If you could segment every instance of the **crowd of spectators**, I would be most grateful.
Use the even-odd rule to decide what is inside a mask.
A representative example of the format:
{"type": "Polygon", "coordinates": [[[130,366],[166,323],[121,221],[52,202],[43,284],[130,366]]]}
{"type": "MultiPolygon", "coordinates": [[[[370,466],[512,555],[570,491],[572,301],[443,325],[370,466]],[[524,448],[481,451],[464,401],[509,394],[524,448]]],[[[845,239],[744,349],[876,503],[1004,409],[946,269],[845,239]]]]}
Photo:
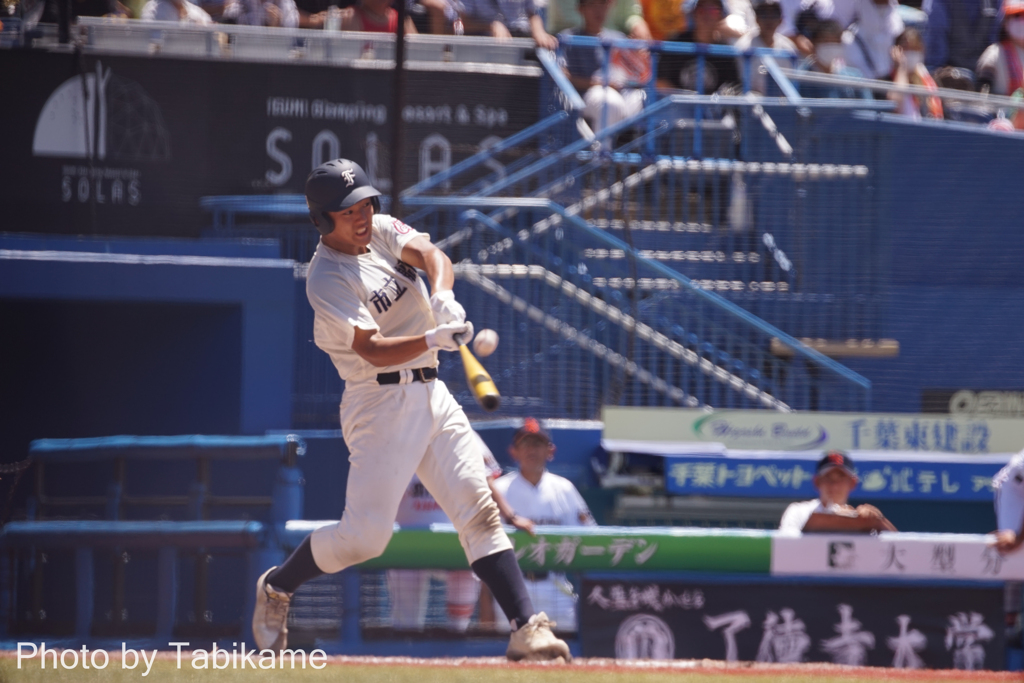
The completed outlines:
{"type": "MultiPolygon", "coordinates": [[[[559,49],[558,36],[589,36],[733,46],[742,51],[768,47],[793,59],[784,65],[811,72],[884,80],[931,89],[943,87],[1024,98],[1024,0],[904,0],[905,6],[887,0],[70,0],[72,16],[116,15],[203,25],[214,23],[386,32],[397,30],[396,2],[407,2],[406,32],[487,36],[501,40],[513,37],[531,38],[540,48],[559,49]]],[[[610,73],[605,74],[603,49],[568,49],[562,40],[562,66],[592,111],[602,110],[601,122],[590,116],[596,128],[630,115],[644,105],[638,76],[651,76],[651,55],[645,50],[612,49],[610,73]]],[[[738,59],[717,55],[698,56],[668,51],[661,55],[654,74],[659,91],[743,92],[744,88],[767,95],[773,82],[760,58],[738,59]]],[[[889,93],[900,113],[912,118],[991,119],[991,112],[972,112],[972,106],[953,102],[944,107],[938,97],[889,93]]],[[[801,83],[804,96],[847,97],[885,96],[855,87],[801,83]]],[[[57,21],[59,0],[47,0],[43,21],[57,21]]],[[[1024,114],[1016,118],[1024,126],[1024,114]]]]}

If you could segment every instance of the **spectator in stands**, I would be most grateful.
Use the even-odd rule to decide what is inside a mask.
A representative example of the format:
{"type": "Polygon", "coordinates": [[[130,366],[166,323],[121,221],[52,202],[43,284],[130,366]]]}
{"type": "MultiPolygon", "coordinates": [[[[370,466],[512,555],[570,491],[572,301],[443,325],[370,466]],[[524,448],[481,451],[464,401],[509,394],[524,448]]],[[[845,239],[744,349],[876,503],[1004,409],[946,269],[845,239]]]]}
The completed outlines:
{"type": "MultiPolygon", "coordinates": [[[[638,0],[608,0],[610,7],[604,27],[624,33],[631,39],[652,40],[651,31],[644,17],[642,8],[638,0]]],[[[581,25],[583,20],[578,11],[576,0],[549,0],[547,10],[547,30],[551,33],[556,34],[566,29],[581,25]]]]}
{"type": "MultiPolygon", "coordinates": [[[[604,63],[605,51],[602,47],[593,48],[564,45],[561,61],[561,66],[574,86],[583,97],[586,106],[584,116],[595,131],[600,131],[640,112],[644,105],[643,81],[650,78],[649,56],[645,53],[637,55],[631,51],[613,49],[609,69],[607,86],[605,82],[604,63]],[[643,73],[627,67],[634,60],[640,62],[641,69],[646,64],[646,79],[643,73]]],[[[608,0],[579,0],[579,12],[584,22],[578,27],[562,31],[559,35],[563,37],[578,36],[591,36],[606,40],[625,39],[623,33],[603,27],[609,8],[608,0]]]]}
{"type": "MultiPolygon", "coordinates": [[[[70,19],[72,23],[81,16],[99,17],[103,16],[112,17],[128,17],[132,14],[127,7],[116,0],[70,0],[70,19]]],[[[59,12],[59,3],[64,0],[47,0],[40,21],[48,23],[59,23],[60,19],[59,12]]]]}
{"type": "Polygon", "coordinates": [[[642,13],[653,40],[665,40],[674,35],[684,32],[688,26],[687,19],[682,7],[682,3],[678,0],[641,0],[642,13]]]}
{"type": "MultiPolygon", "coordinates": [[[[779,0],[755,0],[754,9],[756,27],[737,41],[734,47],[744,51],[756,48],[767,48],[787,52],[795,56],[796,48],[792,41],[777,32],[782,20],[782,12],[779,0]]],[[[750,90],[762,94],[766,92],[768,80],[767,74],[760,59],[755,56],[750,59],[750,90]]],[[[744,59],[738,58],[737,67],[741,74],[746,67],[744,59]]]]}
{"type": "Polygon", "coordinates": [[[843,532],[896,531],[895,527],[875,506],[861,505],[854,508],[848,504],[848,499],[858,482],[852,461],[846,453],[836,450],[828,452],[819,460],[813,482],[820,496],[810,501],[792,503],[786,509],[781,520],[779,530],[792,533],[810,531],[843,532]]]}
{"type": "MultiPolygon", "coordinates": [[[[894,70],[891,78],[895,84],[907,84],[925,87],[933,91],[937,90],[937,85],[925,66],[923,56],[923,40],[917,29],[907,29],[897,38],[893,53],[894,70]]],[[[943,112],[941,99],[937,97],[921,97],[904,93],[891,92],[889,97],[896,102],[897,112],[916,120],[920,120],[923,112],[932,118],[943,119],[943,112]]]]}
{"type": "MultiPolygon", "coordinates": [[[[526,517],[538,525],[591,526],[596,524],[586,504],[576,488],[569,480],[547,471],[546,464],[553,459],[556,449],[548,434],[534,418],[526,418],[522,427],[514,435],[509,451],[519,470],[496,479],[494,489],[501,493],[515,512],[526,517]]],[[[536,610],[543,611],[563,630],[576,630],[575,599],[572,588],[563,573],[546,572],[524,572],[527,587],[536,610]]]]}
{"type": "Polygon", "coordinates": [[[149,0],[143,8],[141,19],[146,20],[173,21],[183,24],[210,25],[213,21],[207,12],[188,0],[149,0]]]}
{"type": "Polygon", "coordinates": [[[557,48],[557,40],[546,31],[542,17],[538,14],[534,0],[462,0],[463,4],[461,18],[466,35],[489,35],[500,40],[515,37],[532,37],[539,47],[553,50],[557,48]]]}
{"type": "MultiPolygon", "coordinates": [[[[968,102],[947,98],[943,103],[943,114],[945,119],[960,122],[986,124],[992,120],[992,113],[982,106],[968,102]]],[[[973,93],[976,89],[972,70],[948,66],[937,69],[934,77],[938,88],[960,90],[973,93]]]]}
{"type": "Polygon", "coordinates": [[[952,66],[967,69],[974,69],[981,54],[989,44],[996,42],[1000,24],[998,18],[1000,0],[925,0],[921,8],[928,14],[925,55],[925,63],[933,71],[944,66],[952,66]]]}
{"type": "Polygon", "coordinates": [[[1024,0],[1006,0],[1003,17],[998,40],[987,48],[977,62],[976,73],[977,83],[980,91],[1000,95],[1008,96],[1012,95],[1024,86],[1024,0]]]}
{"type": "Polygon", "coordinates": [[[462,4],[457,0],[420,0],[416,2],[410,2],[409,11],[419,32],[439,35],[464,34],[463,26],[459,14],[462,4]],[[420,17],[426,21],[420,21],[417,17],[420,17]]]}
{"type": "Polygon", "coordinates": [[[832,18],[834,13],[834,7],[831,0],[780,0],[782,12],[782,21],[776,32],[789,38],[794,44],[800,54],[806,57],[812,55],[814,50],[812,39],[818,23],[832,18]]]}
{"type": "MultiPolygon", "coordinates": [[[[737,68],[736,60],[732,57],[706,55],[704,59],[703,83],[698,85],[698,55],[676,54],[665,52],[658,63],[657,84],[660,89],[677,89],[713,93],[724,87],[737,88],[741,83],[740,74],[737,68]]],[[[696,0],[692,11],[689,15],[691,29],[673,37],[669,42],[713,44],[727,44],[720,27],[725,9],[722,0],[696,0]]]]}
{"type": "MultiPolygon", "coordinates": [[[[844,32],[839,23],[833,20],[815,22],[812,37],[813,53],[798,65],[798,70],[843,76],[862,77],[861,71],[847,65],[848,46],[843,40],[844,32]]],[[[864,90],[859,91],[847,86],[800,83],[800,91],[803,96],[813,98],[855,98],[872,99],[871,91],[864,90]]]]}
{"type": "MultiPolygon", "coordinates": [[[[392,6],[391,0],[357,0],[356,4],[342,10],[341,23],[341,30],[387,33],[397,33],[398,13],[392,6]]],[[[416,34],[417,32],[410,16],[406,14],[405,30],[407,34],[416,34]]]]}
{"type": "Polygon", "coordinates": [[[295,28],[299,26],[299,15],[294,0],[226,0],[220,20],[222,23],[226,23],[259,26],[295,28]]]}
{"type": "MultiPolygon", "coordinates": [[[[892,52],[896,39],[904,30],[904,24],[900,17],[896,0],[857,0],[853,7],[853,21],[849,28],[850,39],[847,49],[847,63],[858,70],[864,77],[878,79],[887,79],[891,77],[893,70],[892,52]]],[[[843,21],[840,17],[839,22],[842,27],[843,21]]]]}

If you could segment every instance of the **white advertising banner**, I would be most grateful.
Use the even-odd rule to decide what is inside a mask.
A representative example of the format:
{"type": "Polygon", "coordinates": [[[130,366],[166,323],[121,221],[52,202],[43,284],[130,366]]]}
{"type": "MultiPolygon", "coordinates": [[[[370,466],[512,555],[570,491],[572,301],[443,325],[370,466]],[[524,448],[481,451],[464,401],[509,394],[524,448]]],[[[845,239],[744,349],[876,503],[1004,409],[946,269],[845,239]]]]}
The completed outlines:
{"type": "Polygon", "coordinates": [[[682,453],[681,448],[695,449],[693,444],[707,444],[702,453],[728,449],[762,451],[821,451],[827,449],[975,454],[1014,453],[1024,448],[1024,419],[973,417],[924,414],[795,412],[788,413],[750,410],[725,411],[667,408],[637,408],[605,406],[603,410],[603,441],[627,445],[631,443],[647,447],[636,449],[645,452],[657,451],[682,453]]]}
{"type": "Polygon", "coordinates": [[[796,535],[774,534],[772,544],[771,574],[778,575],[925,579],[948,580],[989,580],[993,581],[1024,580],[1024,549],[1003,556],[989,545],[993,537],[984,535],[896,533],[883,533],[876,535],[831,534],[819,533],[796,535]]]}

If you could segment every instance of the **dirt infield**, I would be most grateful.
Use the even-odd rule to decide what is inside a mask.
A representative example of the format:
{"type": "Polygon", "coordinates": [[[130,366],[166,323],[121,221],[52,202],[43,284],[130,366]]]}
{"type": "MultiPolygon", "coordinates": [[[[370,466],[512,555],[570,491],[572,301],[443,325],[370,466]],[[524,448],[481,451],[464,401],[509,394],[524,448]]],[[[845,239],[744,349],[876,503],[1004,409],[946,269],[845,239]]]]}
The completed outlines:
{"type": "Polygon", "coordinates": [[[785,683],[876,683],[882,681],[1005,681],[1024,682],[1024,672],[971,672],[944,670],[902,670],[872,667],[854,667],[813,663],[794,665],[788,664],[728,663],[712,660],[628,661],[608,659],[579,659],[568,665],[544,663],[511,663],[502,658],[431,658],[330,656],[321,668],[260,670],[220,669],[194,669],[187,655],[178,662],[174,652],[159,652],[148,670],[123,668],[119,651],[111,654],[109,665],[101,669],[55,669],[49,662],[44,669],[37,657],[23,659],[19,664],[16,651],[0,651],[0,681],[60,683],[94,680],[115,683],[123,681],[156,681],[226,683],[241,683],[258,679],[280,683],[295,681],[357,681],[371,683],[470,683],[477,681],[493,683],[698,683],[713,680],[717,683],[752,683],[758,681],[785,683]]]}

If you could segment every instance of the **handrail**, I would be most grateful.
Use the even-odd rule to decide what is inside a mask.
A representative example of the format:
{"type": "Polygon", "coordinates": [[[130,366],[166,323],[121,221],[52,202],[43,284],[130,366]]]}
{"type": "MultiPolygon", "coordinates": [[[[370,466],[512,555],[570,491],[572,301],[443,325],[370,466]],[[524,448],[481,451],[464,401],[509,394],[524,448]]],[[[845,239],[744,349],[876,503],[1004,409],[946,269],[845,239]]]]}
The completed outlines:
{"type": "MultiPolygon", "coordinates": [[[[625,330],[636,330],[639,336],[657,348],[675,356],[706,373],[712,375],[705,363],[724,373],[728,379],[716,378],[724,384],[733,384],[737,391],[757,399],[763,406],[783,412],[790,412],[792,408],[779,399],[716,363],[700,359],[694,352],[685,349],[682,345],[613,306],[617,312],[616,316],[609,315],[606,302],[600,307],[596,306],[594,297],[587,292],[582,296],[574,293],[586,292],[574,284],[565,282],[563,278],[541,266],[537,266],[545,273],[539,279],[571,299],[595,312],[625,330]],[[556,277],[561,284],[551,282],[550,276],[556,277]],[[573,293],[566,291],[569,286],[573,293]]],[[[695,398],[651,372],[634,368],[631,372],[628,362],[620,357],[616,359],[595,352],[595,346],[608,349],[584,332],[573,329],[570,333],[565,322],[555,326],[564,337],[572,339],[582,348],[636,375],[644,383],[682,403],[697,405],[695,398]]],[[[515,235],[493,218],[475,209],[461,213],[458,224],[461,227],[474,220],[485,225],[506,238],[515,239],[515,235]]],[[[488,279],[480,275],[471,275],[470,268],[482,268],[476,265],[468,267],[464,264],[456,264],[456,274],[479,286],[488,279]]],[[[544,260],[547,254],[530,245],[529,251],[544,260]]],[[[523,302],[524,306],[534,308],[528,302],[523,302]]],[[[552,317],[540,311],[539,316],[552,317]]],[[[492,289],[501,289],[491,282],[492,289]]],[[[518,299],[513,295],[509,294],[510,299],[518,299]]]]}
{"type": "Polygon", "coordinates": [[[572,109],[576,111],[581,111],[585,108],[585,103],[576,89],[565,75],[561,68],[558,67],[554,53],[545,48],[538,48],[536,53],[539,60],[567,100],[572,109]]]}
{"type": "Polygon", "coordinates": [[[892,82],[853,76],[842,76],[790,69],[780,67],[779,71],[788,79],[812,83],[852,87],[884,92],[894,92],[956,100],[976,104],[985,105],[990,108],[1024,108],[1024,102],[1010,97],[946,88],[931,89],[926,87],[909,84],[896,84],[892,82]]]}
{"type": "Polygon", "coordinates": [[[549,199],[529,198],[455,197],[421,197],[410,198],[409,204],[420,206],[508,208],[533,208],[551,211],[595,239],[623,251],[638,262],[650,267],[664,277],[675,281],[695,295],[770,337],[775,337],[794,350],[796,354],[822,367],[845,380],[853,382],[868,392],[868,403],[870,403],[871,381],[837,362],[827,357],[788,334],[719,295],[696,286],[690,278],[669,267],[645,257],[627,243],[593,227],[577,216],[570,214],[563,206],[549,199]]]}

